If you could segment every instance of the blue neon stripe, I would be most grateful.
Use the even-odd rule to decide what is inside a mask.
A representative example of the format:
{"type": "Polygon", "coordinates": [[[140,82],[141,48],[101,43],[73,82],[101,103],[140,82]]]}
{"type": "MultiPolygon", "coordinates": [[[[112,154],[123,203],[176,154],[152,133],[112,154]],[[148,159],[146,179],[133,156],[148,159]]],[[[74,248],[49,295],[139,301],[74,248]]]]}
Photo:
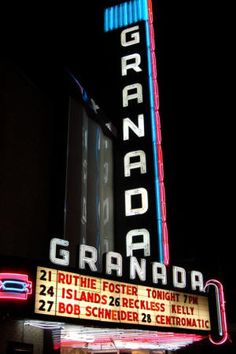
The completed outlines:
{"type": "Polygon", "coordinates": [[[148,20],[148,9],[147,5],[146,0],[132,0],[121,4],[110,7],[105,9],[104,14],[104,31],[107,32],[119,28],[124,27],[142,20],[148,20]]]}
{"type": "Polygon", "coordinates": [[[104,31],[107,32],[108,32],[108,9],[106,8],[104,12],[104,31]]]}
{"type": "Polygon", "coordinates": [[[122,27],[124,26],[128,26],[129,22],[128,21],[129,17],[128,19],[128,4],[129,3],[125,2],[122,7],[122,12],[120,14],[121,19],[121,23],[122,27]]]}
{"type": "Polygon", "coordinates": [[[138,21],[138,14],[137,7],[137,3],[135,3],[133,11],[133,19],[134,23],[138,21]]]}
{"type": "Polygon", "coordinates": [[[141,1],[142,12],[143,15],[145,20],[148,20],[148,10],[147,1],[145,0],[142,1],[143,0],[139,0],[141,1]]]}
{"type": "Polygon", "coordinates": [[[148,22],[145,23],[146,31],[147,54],[148,70],[149,89],[150,95],[150,99],[151,121],[152,137],[153,147],[154,163],[155,185],[156,205],[158,237],[158,244],[159,248],[160,262],[164,263],[164,254],[162,238],[162,215],[161,210],[160,187],[159,189],[160,184],[158,170],[158,157],[157,150],[156,127],[155,115],[154,92],[153,85],[152,70],[152,66],[150,46],[150,35],[149,26],[148,22]]]}
{"type": "Polygon", "coordinates": [[[114,22],[115,24],[114,17],[114,7],[112,7],[110,11],[110,28],[114,28],[114,22]]]}
{"type": "Polygon", "coordinates": [[[134,10],[131,2],[127,4],[128,8],[128,15],[131,23],[135,22],[133,20],[133,12],[134,10]]]}
{"type": "Polygon", "coordinates": [[[118,8],[116,5],[114,8],[114,27],[117,28],[118,28],[118,18],[119,20],[118,15],[118,8]]]}
{"type": "Polygon", "coordinates": [[[142,15],[142,11],[141,0],[138,0],[137,3],[138,16],[138,20],[141,20],[142,15]]]}

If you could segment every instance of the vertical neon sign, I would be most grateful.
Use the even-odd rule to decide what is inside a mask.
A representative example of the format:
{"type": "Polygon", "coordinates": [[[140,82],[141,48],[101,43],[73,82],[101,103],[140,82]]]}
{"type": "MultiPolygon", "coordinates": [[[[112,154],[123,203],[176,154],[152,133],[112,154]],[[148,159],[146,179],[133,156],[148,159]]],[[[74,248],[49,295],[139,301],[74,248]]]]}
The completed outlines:
{"type": "Polygon", "coordinates": [[[166,221],[166,204],[164,180],[164,174],[162,153],[161,140],[161,128],[159,112],[159,96],[158,89],[155,50],[155,43],[153,23],[153,19],[152,4],[151,0],[132,0],[134,1],[124,2],[119,4],[105,9],[104,20],[104,31],[108,32],[134,24],[140,21],[144,22],[145,26],[145,32],[148,78],[149,102],[149,114],[150,118],[153,159],[155,192],[157,233],[159,253],[159,261],[167,265],[169,264],[169,255],[168,232],[166,221]]]}

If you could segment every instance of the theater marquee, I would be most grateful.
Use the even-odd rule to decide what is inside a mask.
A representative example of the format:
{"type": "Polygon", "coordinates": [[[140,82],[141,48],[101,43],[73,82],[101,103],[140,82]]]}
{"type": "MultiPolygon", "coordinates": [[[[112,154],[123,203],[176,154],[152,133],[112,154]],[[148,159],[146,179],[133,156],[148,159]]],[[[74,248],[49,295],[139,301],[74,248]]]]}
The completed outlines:
{"type": "Polygon", "coordinates": [[[35,304],[35,313],[39,314],[85,320],[112,322],[119,324],[128,324],[144,326],[174,328],[205,331],[211,331],[208,303],[208,298],[205,296],[192,294],[140,285],[126,283],[69,272],[43,267],[37,267],[36,291],[35,304]]]}

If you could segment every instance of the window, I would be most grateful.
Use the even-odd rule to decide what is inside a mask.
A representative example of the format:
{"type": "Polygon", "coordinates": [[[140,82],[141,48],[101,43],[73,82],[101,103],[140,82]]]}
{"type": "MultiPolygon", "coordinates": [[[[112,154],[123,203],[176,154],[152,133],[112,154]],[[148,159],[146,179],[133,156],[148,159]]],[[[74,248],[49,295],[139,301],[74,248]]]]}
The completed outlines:
{"type": "Polygon", "coordinates": [[[71,97],[69,107],[68,141],[67,160],[66,195],[65,206],[65,235],[71,246],[75,250],[71,250],[71,254],[75,254],[80,244],[84,244],[95,247],[98,252],[98,268],[101,269],[102,257],[105,252],[113,250],[114,238],[113,193],[113,146],[112,141],[103,131],[101,126],[89,116],[87,111],[80,102],[71,97]]]}

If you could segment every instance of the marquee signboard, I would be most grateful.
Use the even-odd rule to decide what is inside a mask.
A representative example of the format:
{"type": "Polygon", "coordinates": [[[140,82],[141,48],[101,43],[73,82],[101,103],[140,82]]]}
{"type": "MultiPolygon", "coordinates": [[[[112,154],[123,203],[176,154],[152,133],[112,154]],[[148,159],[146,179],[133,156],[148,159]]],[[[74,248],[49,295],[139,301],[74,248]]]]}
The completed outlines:
{"type": "Polygon", "coordinates": [[[208,304],[208,299],[206,296],[152,287],[121,282],[90,276],[39,266],[37,270],[35,302],[35,313],[39,314],[85,320],[112,322],[118,324],[129,324],[149,327],[160,327],[209,332],[211,328],[208,304]]]}

